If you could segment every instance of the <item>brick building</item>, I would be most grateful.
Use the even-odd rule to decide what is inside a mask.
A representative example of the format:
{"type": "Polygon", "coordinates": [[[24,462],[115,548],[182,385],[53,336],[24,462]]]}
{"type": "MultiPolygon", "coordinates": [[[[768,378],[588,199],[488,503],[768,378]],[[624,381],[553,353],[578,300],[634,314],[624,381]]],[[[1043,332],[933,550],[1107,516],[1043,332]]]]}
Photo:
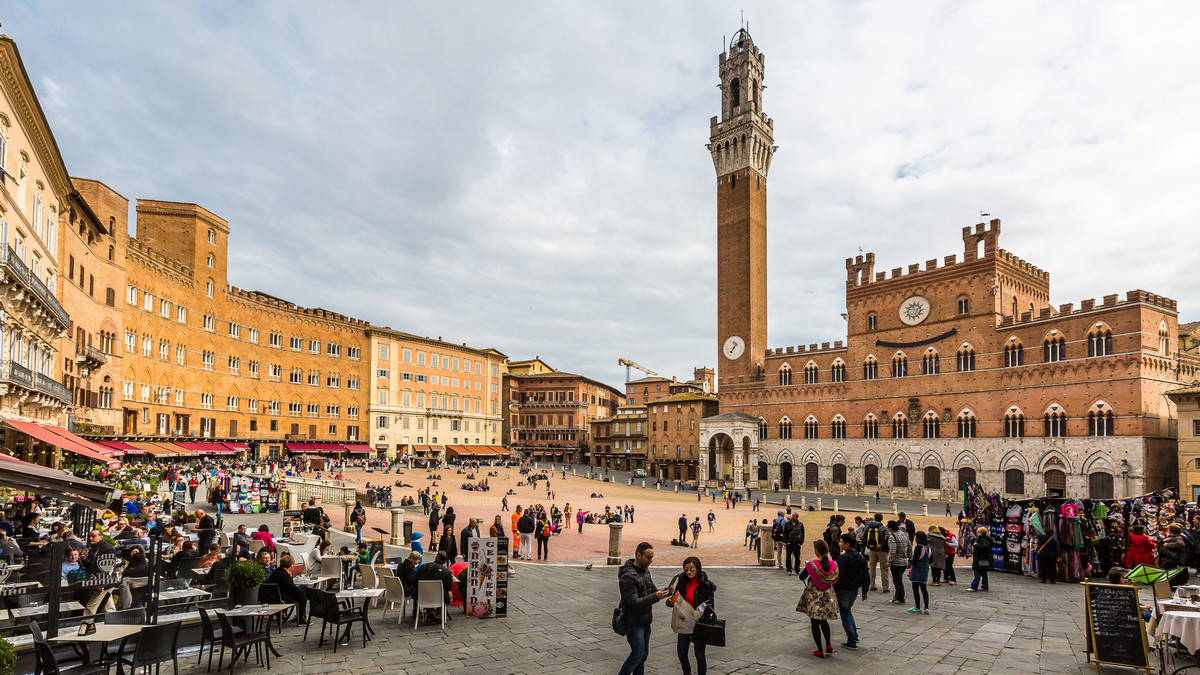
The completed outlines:
{"type": "Polygon", "coordinates": [[[1177,310],[1174,300],[1140,290],[1075,304],[1050,305],[1050,274],[1000,248],[1000,220],[962,229],[963,260],[951,255],[876,273],[873,253],[846,260],[847,340],[770,349],[766,343],[765,201],[772,123],[759,108],[764,58],[743,30],[720,57],[722,119],[713,118],[710,149],[717,172],[719,382],[722,414],[701,424],[700,477],[709,484],[762,487],[777,479],[784,485],[845,494],[882,494],[925,499],[952,499],[963,482],[976,482],[1011,496],[1122,497],[1174,485],[1177,478],[1175,408],[1163,392],[1195,377],[1197,356],[1179,352],[1177,310]]]}
{"type": "Polygon", "coordinates": [[[1183,498],[1193,501],[1200,499],[1200,385],[1191,385],[1170,391],[1166,394],[1175,403],[1178,412],[1179,430],[1178,466],[1180,491],[1183,498]]]}
{"type": "Polygon", "coordinates": [[[507,357],[495,348],[478,349],[384,328],[370,328],[371,378],[370,415],[372,427],[371,447],[390,456],[411,455],[415,458],[439,461],[447,455],[475,455],[497,457],[503,453],[501,389],[508,365],[507,357]]]}
{"type": "Polygon", "coordinates": [[[620,390],[581,375],[558,372],[536,357],[526,361],[510,362],[504,386],[505,398],[508,402],[508,429],[510,449],[525,457],[554,462],[587,463],[592,447],[589,437],[589,425],[593,420],[615,416],[618,407],[623,404],[624,398],[620,390]]]}
{"type": "Polygon", "coordinates": [[[305,308],[261,292],[243,290],[227,284],[229,224],[196,204],[137,200],[137,235],[126,242],[122,374],[122,438],[207,439],[251,442],[260,456],[279,455],[285,448],[293,452],[342,453],[340,443],[363,444],[368,398],[367,322],[317,308],[305,308]]]}
{"type": "Polygon", "coordinates": [[[626,399],[630,404],[639,403],[645,405],[656,399],[680,393],[709,393],[714,391],[715,371],[711,368],[699,367],[694,369],[693,379],[686,381],[681,381],[676,377],[649,376],[626,382],[626,399]]]}
{"type": "Polygon", "coordinates": [[[716,416],[719,412],[719,401],[716,396],[699,392],[690,391],[678,393],[652,401],[648,406],[649,430],[650,474],[662,480],[696,481],[698,477],[700,438],[700,420],[716,416]]]}

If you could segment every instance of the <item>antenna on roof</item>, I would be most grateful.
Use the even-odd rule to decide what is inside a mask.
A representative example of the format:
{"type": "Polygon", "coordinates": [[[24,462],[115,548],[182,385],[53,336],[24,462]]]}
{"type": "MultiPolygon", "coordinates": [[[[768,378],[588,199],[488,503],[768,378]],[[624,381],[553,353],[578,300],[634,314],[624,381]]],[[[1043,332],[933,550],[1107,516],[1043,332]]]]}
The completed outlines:
{"type": "Polygon", "coordinates": [[[740,10],[740,24],[743,29],[747,27],[746,26],[744,18],[744,10],[740,10]]]}

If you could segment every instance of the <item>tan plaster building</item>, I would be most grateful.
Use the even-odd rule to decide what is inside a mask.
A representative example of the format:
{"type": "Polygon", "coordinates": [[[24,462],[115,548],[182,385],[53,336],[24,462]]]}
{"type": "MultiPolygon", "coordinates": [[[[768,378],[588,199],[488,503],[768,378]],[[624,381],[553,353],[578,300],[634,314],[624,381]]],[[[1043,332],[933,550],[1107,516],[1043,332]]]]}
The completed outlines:
{"type": "Polygon", "coordinates": [[[700,421],[718,415],[720,403],[715,395],[696,392],[684,392],[655,400],[648,405],[650,466],[650,474],[662,480],[697,481],[700,449],[700,421]]]}
{"type": "Polygon", "coordinates": [[[618,407],[614,416],[604,418],[591,422],[590,426],[592,439],[591,462],[592,466],[632,471],[638,469],[648,469],[647,462],[649,450],[649,424],[646,404],[630,405],[626,404],[618,407]]]}
{"type": "Polygon", "coordinates": [[[497,447],[503,444],[502,386],[508,367],[507,356],[494,348],[478,349],[390,329],[372,327],[367,330],[371,353],[370,394],[371,446],[389,457],[411,455],[416,458],[443,459],[447,453],[469,454],[471,446],[497,447]]]}
{"type": "Polygon", "coordinates": [[[554,462],[587,463],[593,446],[590,440],[590,423],[597,419],[612,417],[625,398],[620,390],[584,376],[556,371],[539,358],[533,360],[510,362],[508,375],[505,379],[505,398],[508,402],[508,420],[509,448],[525,457],[554,462]]]}

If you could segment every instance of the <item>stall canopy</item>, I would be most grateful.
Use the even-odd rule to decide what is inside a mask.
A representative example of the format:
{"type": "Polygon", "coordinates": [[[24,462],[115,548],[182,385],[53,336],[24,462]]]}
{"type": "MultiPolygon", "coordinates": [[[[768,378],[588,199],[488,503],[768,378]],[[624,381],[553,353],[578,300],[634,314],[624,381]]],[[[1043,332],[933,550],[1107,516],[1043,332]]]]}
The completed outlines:
{"type": "Polygon", "coordinates": [[[371,453],[375,452],[369,446],[361,444],[343,444],[343,446],[347,452],[359,454],[364,453],[371,453]]]}
{"type": "Polygon", "coordinates": [[[346,451],[341,444],[323,443],[287,443],[285,445],[290,452],[297,453],[342,453],[346,451]]]}
{"type": "Polygon", "coordinates": [[[136,448],[129,444],[117,441],[98,441],[97,444],[127,454],[147,454],[144,450],[136,448]]]}
{"type": "Polygon", "coordinates": [[[54,434],[67,439],[103,455],[110,457],[119,457],[123,456],[124,452],[119,450],[106,447],[72,433],[66,429],[61,427],[50,425],[45,425],[45,428],[51,430],[54,434]]]}
{"type": "Polygon", "coordinates": [[[0,454],[0,486],[33,494],[66,500],[98,508],[105,508],[122,495],[121,491],[100,483],[76,477],[64,471],[33,464],[0,454]]]}
{"type": "Polygon", "coordinates": [[[192,453],[173,445],[161,443],[143,442],[130,442],[129,445],[154,457],[159,458],[170,458],[184,456],[191,456],[192,453]]]}
{"type": "Polygon", "coordinates": [[[38,439],[48,444],[106,465],[118,465],[120,461],[115,459],[109,454],[105,454],[89,447],[75,437],[64,429],[24,421],[4,419],[2,423],[16,430],[38,439]],[[54,432],[56,428],[61,430],[64,435],[54,432]]]}
{"type": "Polygon", "coordinates": [[[441,452],[445,450],[444,446],[438,445],[413,445],[412,447],[413,451],[418,453],[435,452],[441,452]]]}
{"type": "Polygon", "coordinates": [[[234,452],[250,452],[251,450],[247,444],[235,442],[231,442],[227,443],[223,443],[224,446],[234,452]]]}
{"type": "Polygon", "coordinates": [[[498,446],[489,446],[479,445],[475,446],[463,445],[448,445],[446,448],[447,453],[452,455],[471,456],[495,456],[507,453],[501,448],[497,450],[498,446]]]}
{"type": "Polygon", "coordinates": [[[185,450],[193,452],[200,455],[215,454],[231,454],[237,451],[228,447],[224,443],[210,442],[177,442],[172,444],[185,450]]]}

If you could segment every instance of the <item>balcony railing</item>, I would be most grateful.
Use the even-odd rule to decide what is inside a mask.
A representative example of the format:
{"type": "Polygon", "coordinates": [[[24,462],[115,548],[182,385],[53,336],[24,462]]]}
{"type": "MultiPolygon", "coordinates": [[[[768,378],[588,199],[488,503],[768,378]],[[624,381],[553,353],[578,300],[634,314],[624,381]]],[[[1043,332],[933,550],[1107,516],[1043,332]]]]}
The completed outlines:
{"type": "Polygon", "coordinates": [[[27,389],[41,392],[54,397],[65,403],[69,403],[73,400],[71,392],[66,386],[50,377],[37,373],[15,362],[10,362],[7,370],[0,379],[9,381],[27,389]]]}
{"type": "Polygon", "coordinates": [[[108,362],[108,356],[100,350],[90,346],[85,348],[85,354],[88,359],[98,365],[102,365],[108,362]]]}
{"type": "Polygon", "coordinates": [[[514,401],[515,405],[522,407],[564,407],[579,408],[586,407],[588,404],[582,401],[532,401],[514,401]]]}
{"type": "Polygon", "coordinates": [[[40,391],[55,397],[66,403],[72,402],[72,395],[70,390],[66,386],[50,377],[37,373],[35,377],[36,388],[40,391]]]}
{"type": "Polygon", "coordinates": [[[10,380],[29,389],[33,389],[33,374],[31,370],[15,362],[11,362],[8,375],[10,380]]]}
{"type": "Polygon", "coordinates": [[[53,316],[64,326],[69,324],[69,315],[46,286],[29,269],[10,246],[4,244],[0,249],[0,265],[6,266],[15,278],[19,278],[24,285],[42,302],[53,316]]]}

